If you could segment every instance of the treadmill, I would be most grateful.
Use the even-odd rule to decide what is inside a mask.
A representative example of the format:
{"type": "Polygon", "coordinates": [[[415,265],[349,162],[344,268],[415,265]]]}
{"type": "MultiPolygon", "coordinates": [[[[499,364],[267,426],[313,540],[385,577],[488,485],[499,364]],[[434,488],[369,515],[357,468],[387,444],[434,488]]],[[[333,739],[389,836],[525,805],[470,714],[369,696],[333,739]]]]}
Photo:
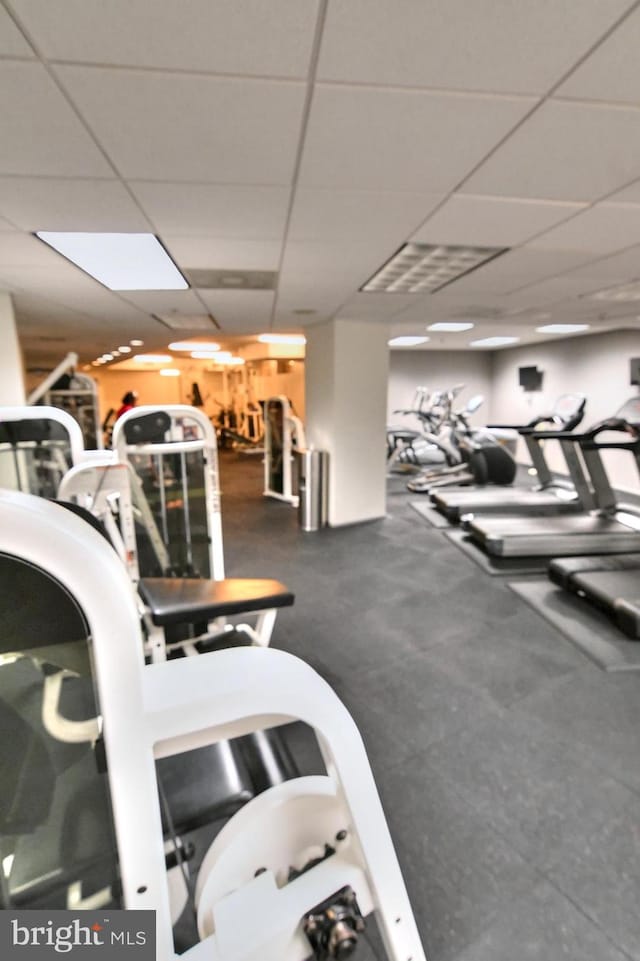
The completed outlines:
{"type": "Polygon", "coordinates": [[[507,557],[553,557],[596,554],[610,554],[640,551],[640,512],[637,507],[624,505],[618,502],[608,479],[601,455],[603,449],[627,450],[633,456],[640,472],[640,396],[634,396],[623,405],[614,417],[600,422],[584,433],[568,433],[549,431],[539,432],[540,439],[570,440],[579,449],[591,479],[596,505],[595,509],[576,515],[541,517],[477,517],[465,526],[472,540],[492,556],[507,557]],[[599,435],[609,431],[624,432],[628,439],[616,441],[600,441],[599,435]]]}
{"type": "MultiPolygon", "coordinates": [[[[586,401],[583,394],[567,394],[559,397],[551,412],[538,417],[525,425],[508,425],[511,430],[516,430],[525,441],[531,462],[536,471],[539,483],[533,488],[518,487],[458,488],[431,492],[431,498],[437,510],[453,523],[457,523],[463,515],[508,514],[544,515],[590,510],[595,506],[593,495],[575,446],[570,439],[558,439],[572,482],[553,477],[545,458],[541,441],[545,435],[538,428],[543,424],[553,425],[556,431],[564,433],[574,430],[583,419],[586,401]]],[[[507,425],[490,425],[487,430],[497,427],[502,428],[507,425]]]]}
{"type": "Polygon", "coordinates": [[[580,557],[558,558],[551,561],[548,572],[550,580],[569,591],[578,595],[610,615],[625,634],[632,639],[640,639],[640,553],[616,555],[595,555],[580,557]]]}

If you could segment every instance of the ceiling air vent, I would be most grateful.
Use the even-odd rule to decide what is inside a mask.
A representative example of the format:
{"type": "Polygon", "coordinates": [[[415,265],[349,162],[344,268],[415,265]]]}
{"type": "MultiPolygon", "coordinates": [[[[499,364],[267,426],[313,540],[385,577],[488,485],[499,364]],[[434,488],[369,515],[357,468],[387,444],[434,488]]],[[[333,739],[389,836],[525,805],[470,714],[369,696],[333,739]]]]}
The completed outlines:
{"type": "Polygon", "coordinates": [[[409,243],[403,246],[379,271],[364,284],[360,291],[366,292],[399,293],[433,293],[439,290],[498,256],[506,252],[509,248],[492,248],[433,245],[409,243]]]}
{"type": "Polygon", "coordinates": [[[185,269],[184,272],[192,288],[207,290],[275,290],[278,274],[274,271],[240,270],[185,269]]]}
{"type": "Polygon", "coordinates": [[[218,328],[218,324],[210,314],[184,314],[176,311],[165,314],[153,314],[154,318],[166,327],[177,330],[209,330],[213,327],[218,328]]]}

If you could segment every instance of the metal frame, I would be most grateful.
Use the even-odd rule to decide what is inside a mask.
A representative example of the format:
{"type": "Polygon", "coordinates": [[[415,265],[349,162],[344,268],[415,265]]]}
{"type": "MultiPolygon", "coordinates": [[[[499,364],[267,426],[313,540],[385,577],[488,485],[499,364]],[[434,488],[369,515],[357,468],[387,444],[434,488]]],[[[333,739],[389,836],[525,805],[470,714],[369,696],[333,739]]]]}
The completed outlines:
{"type": "Polygon", "coordinates": [[[284,395],[277,395],[268,398],[264,403],[264,488],[263,495],[284,501],[295,507],[299,505],[299,496],[293,493],[293,438],[295,437],[298,449],[304,448],[306,444],[303,425],[300,419],[291,412],[291,408],[288,398],[284,395]],[[270,486],[273,455],[271,421],[267,414],[269,405],[275,402],[279,403],[282,408],[283,431],[282,444],[283,492],[273,490],[270,486]]]}
{"type": "MultiPolygon", "coordinates": [[[[78,518],[41,499],[5,490],[0,493],[0,550],[50,572],[73,595],[87,619],[92,645],[103,726],[125,907],[156,910],[157,961],[174,961],[170,898],[166,874],[160,806],[154,764],[155,759],[296,720],[309,724],[316,732],[328,772],[327,779],[290,781],[293,798],[308,798],[303,838],[311,831],[313,811],[323,802],[340,815],[351,840],[348,846],[280,888],[271,869],[247,880],[242,871],[248,852],[242,840],[249,814],[231,821],[224,847],[227,897],[211,900],[215,931],[181,956],[197,961],[302,961],[301,914],[317,905],[320,892],[329,897],[341,883],[353,883],[363,906],[375,908],[382,936],[390,961],[426,960],[364,746],[352,717],[325,681],[295,656],[271,649],[248,648],[228,650],[146,667],[143,658],[138,614],[127,572],[105,540],[78,518]]],[[[299,830],[300,819],[290,818],[290,831],[285,824],[279,845],[289,857],[289,834],[299,830]]],[[[269,824],[270,800],[262,800],[254,815],[269,824]]]]}
{"type": "Polygon", "coordinates": [[[114,425],[112,437],[112,447],[121,461],[128,462],[136,454],[156,457],[160,466],[160,477],[162,477],[162,459],[165,454],[177,454],[182,456],[190,452],[202,452],[205,466],[204,475],[206,511],[209,528],[209,561],[211,579],[224,580],[224,564],[216,435],[211,421],[200,409],[185,405],[154,406],[148,405],[133,408],[121,416],[114,425]],[[160,411],[169,415],[172,421],[172,439],[164,443],[129,445],[126,440],[124,430],[125,426],[139,418],[160,411]],[[194,440],[185,440],[179,436],[181,430],[178,421],[185,421],[196,426],[200,436],[194,440]]]}

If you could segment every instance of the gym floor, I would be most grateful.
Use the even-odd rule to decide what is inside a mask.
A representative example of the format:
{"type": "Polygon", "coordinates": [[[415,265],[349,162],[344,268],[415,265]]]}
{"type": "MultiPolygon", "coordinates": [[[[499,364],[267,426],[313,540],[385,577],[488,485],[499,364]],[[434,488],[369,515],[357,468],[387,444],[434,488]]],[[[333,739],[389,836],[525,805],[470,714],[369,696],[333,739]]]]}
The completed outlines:
{"type": "Polygon", "coordinates": [[[489,577],[411,510],[402,478],[390,482],[387,519],[368,524],[307,534],[298,529],[296,512],[286,504],[263,497],[260,459],[221,451],[222,505],[227,575],[278,577],[297,594],[294,607],[279,614],[272,644],[304,658],[333,686],[355,718],[367,747],[429,961],[623,961],[640,957],[640,673],[606,674],[509,590],[504,579],[489,577]]]}

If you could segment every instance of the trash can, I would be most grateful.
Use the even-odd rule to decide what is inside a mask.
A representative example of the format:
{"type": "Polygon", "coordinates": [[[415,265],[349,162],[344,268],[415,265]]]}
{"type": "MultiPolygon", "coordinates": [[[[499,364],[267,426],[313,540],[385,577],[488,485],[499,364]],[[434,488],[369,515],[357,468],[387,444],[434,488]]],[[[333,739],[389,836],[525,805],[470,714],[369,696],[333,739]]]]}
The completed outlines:
{"type": "Polygon", "coordinates": [[[305,531],[317,531],[328,523],[328,452],[321,450],[310,448],[295,451],[297,464],[297,484],[299,501],[298,506],[300,527],[305,531]]]}

